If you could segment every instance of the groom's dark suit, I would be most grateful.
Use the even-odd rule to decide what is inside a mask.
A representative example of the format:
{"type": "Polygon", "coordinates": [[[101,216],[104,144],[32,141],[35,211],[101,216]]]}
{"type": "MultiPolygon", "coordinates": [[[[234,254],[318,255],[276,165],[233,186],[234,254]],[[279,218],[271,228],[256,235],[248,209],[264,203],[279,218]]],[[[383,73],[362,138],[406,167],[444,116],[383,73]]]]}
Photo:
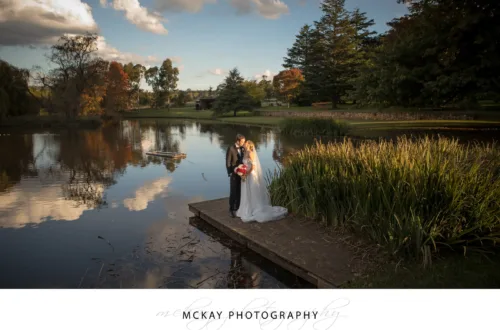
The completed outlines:
{"type": "Polygon", "coordinates": [[[242,164],[244,152],[244,147],[237,147],[235,144],[228,147],[226,155],[226,166],[228,174],[230,178],[230,187],[229,208],[231,212],[237,211],[240,205],[241,187],[241,180],[240,176],[234,173],[235,168],[242,164]]]}

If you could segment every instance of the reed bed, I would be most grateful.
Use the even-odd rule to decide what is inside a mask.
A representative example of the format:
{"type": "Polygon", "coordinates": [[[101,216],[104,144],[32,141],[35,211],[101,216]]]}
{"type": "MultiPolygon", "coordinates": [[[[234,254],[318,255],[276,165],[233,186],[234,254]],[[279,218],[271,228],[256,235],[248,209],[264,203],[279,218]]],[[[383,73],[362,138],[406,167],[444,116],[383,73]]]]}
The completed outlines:
{"type": "Polygon", "coordinates": [[[355,146],[351,140],[347,139],[340,143],[318,144],[306,148],[288,157],[284,167],[267,178],[273,204],[286,206],[292,211],[318,220],[332,226],[345,227],[366,235],[373,241],[388,248],[391,253],[430,262],[434,254],[445,248],[466,252],[472,249],[491,250],[500,239],[500,149],[494,144],[459,144],[457,140],[440,137],[433,139],[428,137],[415,140],[402,136],[395,141],[364,141],[355,146]]]}
{"type": "Polygon", "coordinates": [[[287,118],[280,124],[280,130],[282,134],[291,135],[298,135],[321,136],[338,137],[345,136],[349,130],[349,126],[345,121],[321,118],[287,118]]]}

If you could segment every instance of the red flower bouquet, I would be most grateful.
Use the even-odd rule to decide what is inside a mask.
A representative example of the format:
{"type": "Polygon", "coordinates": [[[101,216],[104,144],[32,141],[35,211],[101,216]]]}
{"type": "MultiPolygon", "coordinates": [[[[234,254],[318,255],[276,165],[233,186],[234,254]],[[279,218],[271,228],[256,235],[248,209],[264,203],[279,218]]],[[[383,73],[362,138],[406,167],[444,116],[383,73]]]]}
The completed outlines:
{"type": "Polygon", "coordinates": [[[236,174],[240,176],[243,182],[244,181],[245,181],[247,173],[247,166],[244,164],[240,164],[235,170],[236,174]]]}

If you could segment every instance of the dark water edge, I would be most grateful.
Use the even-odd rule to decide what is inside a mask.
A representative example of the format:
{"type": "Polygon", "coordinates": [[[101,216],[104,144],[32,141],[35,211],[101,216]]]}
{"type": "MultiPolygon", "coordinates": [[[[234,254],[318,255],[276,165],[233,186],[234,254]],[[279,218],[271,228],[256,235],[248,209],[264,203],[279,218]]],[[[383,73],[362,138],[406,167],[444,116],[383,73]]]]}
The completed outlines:
{"type": "Polygon", "coordinates": [[[61,116],[51,115],[53,116],[29,116],[11,117],[0,121],[0,130],[7,132],[15,132],[21,130],[33,130],[48,129],[52,130],[59,129],[95,129],[100,127],[104,123],[117,123],[117,120],[104,120],[99,116],[80,117],[72,119],[61,116]]]}

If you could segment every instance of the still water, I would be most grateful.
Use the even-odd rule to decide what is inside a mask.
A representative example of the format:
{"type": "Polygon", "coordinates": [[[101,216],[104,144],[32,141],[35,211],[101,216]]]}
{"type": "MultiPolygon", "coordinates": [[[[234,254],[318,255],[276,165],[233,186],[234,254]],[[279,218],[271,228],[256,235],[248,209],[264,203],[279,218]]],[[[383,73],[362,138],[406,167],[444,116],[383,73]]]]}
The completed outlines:
{"type": "Polygon", "coordinates": [[[188,121],[142,120],[124,122],[94,130],[78,130],[53,133],[12,133],[0,136],[0,257],[0,288],[227,288],[256,287],[271,288],[304,287],[309,285],[285,271],[242,249],[213,229],[194,219],[188,209],[188,203],[228,196],[229,185],[224,162],[226,148],[233,143],[236,134],[241,133],[255,142],[263,167],[273,171],[284,155],[313,141],[292,141],[282,137],[268,129],[220,124],[207,124],[188,121]],[[153,150],[166,150],[187,153],[187,159],[171,161],[145,154],[153,150]]]}

